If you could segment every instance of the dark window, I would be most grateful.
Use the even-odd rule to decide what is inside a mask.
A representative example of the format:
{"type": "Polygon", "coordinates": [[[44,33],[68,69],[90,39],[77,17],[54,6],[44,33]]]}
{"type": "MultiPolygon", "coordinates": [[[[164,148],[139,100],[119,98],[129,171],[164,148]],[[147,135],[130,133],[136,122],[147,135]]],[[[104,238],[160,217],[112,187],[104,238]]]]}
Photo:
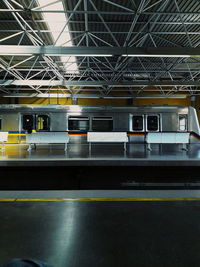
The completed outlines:
{"type": "Polygon", "coordinates": [[[69,117],[68,124],[68,129],[71,130],[85,131],[89,130],[89,118],[87,117],[69,117]]]}
{"type": "Polygon", "coordinates": [[[0,130],[2,130],[2,119],[0,119],[0,130]]]}
{"type": "Polygon", "coordinates": [[[158,131],[159,127],[158,122],[158,116],[151,115],[153,116],[147,116],[147,130],[150,131],[158,131]]]}
{"type": "Polygon", "coordinates": [[[38,115],[37,118],[37,130],[40,131],[49,131],[50,127],[50,120],[48,115],[38,115]]]}
{"type": "Polygon", "coordinates": [[[32,115],[23,115],[23,129],[29,132],[33,132],[32,131],[34,128],[34,116],[32,115]]]}
{"type": "Polygon", "coordinates": [[[111,117],[94,117],[92,120],[92,130],[97,131],[112,131],[113,129],[113,118],[111,117]]]}
{"type": "Polygon", "coordinates": [[[133,130],[138,131],[142,131],[143,129],[143,116],[133,116],[132,121],[132,126],[133,130]]]}

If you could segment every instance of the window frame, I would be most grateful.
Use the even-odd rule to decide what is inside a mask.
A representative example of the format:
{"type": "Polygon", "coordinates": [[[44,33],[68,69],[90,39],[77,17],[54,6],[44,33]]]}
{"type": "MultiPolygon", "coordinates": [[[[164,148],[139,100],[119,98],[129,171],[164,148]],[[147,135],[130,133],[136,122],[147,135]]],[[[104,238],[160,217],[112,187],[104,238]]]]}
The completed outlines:
{"type": "Polygon", "coordinates": [[[26,113],[22,113],[24,114],[21,114],[21,130],[23,131],[27,131],[27,129],[24,129],[24,116],[32,116],[33,118],[33,125],[32,130],[35,130],[36,125],[35,120],[35,114],[26,113]]]}
{"type": "Polygon", "coordinates": [[[187,132],[188,130],[188,115],[186,114],[178,114],[178,131],[181,132],[187,132]],[[185,130],[181,130],[180,127],[180,117],[184,117],[185,119],[185,130]]]}
{"type": "Polygon", "coordinates": [[[104,132],[102,131],[109,132],[113,132],[114,130],[114,121],[113,116],[95,116],[91,118],[91,130],[93,131],[97,131],[97,132],[99,131],[102,132],[100,131],[104,132]],[[93,121],[106,121],[104,120],[111,121],[112,121],[112,130],[94,130],[93,127],[93,121]],[[108,119],[105,119],[106,118],[108,119]]]}
{"type": "Polygon", "coordinates": [[[146,132],[159,132],[160,130],[160,115],[158,114],[146,114],[145,118],[145,122],[146,132]],[[153,116],[157,117],[158,123],[158,129],[156,130],[149,130],[148,127],[148,117],[150,117],[153,116]]]}
{"type": "Polygon", "coordinates": [[[67,123],[67,127],[68,131],[78,131],[76,132],[80,131],[78,132],[85,131],[89,131],[90,129],[90,120],[89,116],[76,116],[70,115],[69,117],[68,115],[67,123]],[[88,122],[88,126],[86,130],[74,129],[70,129],[69,126],[69,122],[70,120],[74,120],[81,121],[80,117],[81,118],[86,118],[81,120],[83,121],[87,121],[88,122]]]}
{"type": "Polygon", "coordinates": [[[131,131],[136,132],[144,132],[145,130],[145,123],[144,116],[145,118],[144,114],[132,114],[131,117],[131,131]],[[133,129],[133,117],[142,117],[143,123],[142,122],[143,126],[142,130],[137,130],[133,129]]]}
{"type": "Polygon", "coordinates": [[[50,131],[51,123],[50,117],[49,114],[35,114],[35,127],[36,131],[41,132],[46,132],[50,131]],[[38,117],[43,117],[41,116],[46,116],[48,119],[48,125],[47,130],[42,130],[38,129],[38,117]]]}

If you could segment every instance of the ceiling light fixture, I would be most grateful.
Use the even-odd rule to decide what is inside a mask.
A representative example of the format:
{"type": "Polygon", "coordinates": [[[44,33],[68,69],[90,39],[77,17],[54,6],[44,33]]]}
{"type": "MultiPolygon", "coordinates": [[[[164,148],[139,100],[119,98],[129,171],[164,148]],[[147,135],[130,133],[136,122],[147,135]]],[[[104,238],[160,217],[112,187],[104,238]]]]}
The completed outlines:
{"type": "Polygon", "coordinates": [[[163,55],[151,54],[153,55],[149,54],[126,54],[128,55],[124,54],[121,56],[126,57],[175,57],[177,58],[182,57],[187,58],[192,56],[189,55],[163,55]]]}
{"type": "Polygon", "coordinates": [[[72,54],[74,55],[69,54],[65,55],[66,54],[54,54],[49,53],[45,55],[52,56],[57,56],[64,57],[62,56],[67,57],[65,56],[72,57],[72,56],[79,57],[111,57],[114,55],[108,54],[101,54],[103,55],[97,54],[72,54]]]}
{"type": "MultiPolygon", "coordinates": [[[[55,46],[69,46],[67,47],[73,46],[69,32],[69,29],[68,24],[65,29],[67,31],[62,32],[64,27],[67,23],[67,18],[64,12],[63,13],[57,13],[51,14],[53,13],[43,12],[43,16],[51,32],[53,39],[54,43],[57,39],[55,46]],[[57,40],[58,36],[60,38],[57,40]],[[52,21],[52,17],[53,15],[53,19],[52,21]],[[61,31],[62,33],[60,36],[61,31]]],[[[78,67],[75,56],[66,56],[61,58],[61,60],[63,63],[66,73],[73,73],[71,72],[79,73],[78,67]],[[73,64],[69,63],[68,64],[69,59],[74,62],[73,64]]],[[[47,11],[54,9],[55,10],[62,10],[64,11],[64,7],[62,1],[58,2],[59,1],[53,2],[51,1],[53,0],[37,0],[39,4],[40,7],[45,7],[40,9],[47,11]]]]}

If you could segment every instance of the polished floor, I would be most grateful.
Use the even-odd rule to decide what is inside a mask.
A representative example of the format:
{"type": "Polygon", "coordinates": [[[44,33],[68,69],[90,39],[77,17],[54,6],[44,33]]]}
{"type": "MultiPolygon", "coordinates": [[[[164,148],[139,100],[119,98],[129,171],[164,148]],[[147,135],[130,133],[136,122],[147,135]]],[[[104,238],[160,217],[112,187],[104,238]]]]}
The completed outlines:
{"type": "Polygon", "coordinates": [[[53,160],[55,165],[80,165],[85,166],[96,165],[94,166],[103,165],[113,166],[116,165],[130,166],[153,165],[172,165],[177,166],[181,165],[196,166],[200,166],[200,144],[190,144],[187,151],[182,150],[182,146],[173,144],[162,145],[152,144],[152,151],[148,151],[146,145],[142,144],[129,144],[126,151],[123,150],[123,145],[119,144],[98,144],[93,145],[91,151],[89,149],[87,144],[72,144],[68,145],[68,150],[64,152],[64,146],[60,145],[38,145],[36,150],[27,151],[27,145],[8,145],[5,146],[5,151],[0,151],[0,166],[20,166],[28,165],[26,166],[37,165],[46,166],[51,165],[53,160]]]}
{"type": "Polygon", "coordinates": [[[10,191],[0,193],[3,198],[0,201],[0,214],[1,218],[0,231],[0,264],[9,258],[17,257],[28,258],[36,258],[47,262],[56,267],[80,267],[84,266],[99,267],[103,266],[108,267],[135,266],[140,267],[178,267],[199,266],[200,258],[199,250],[200,246],[200,230],[199,226],[200,216],[200,203],[198,191],[187,191],[154,191],[146,193],[146,191],[135,192],[131,191],[87,191],[70,191],[62,191],[58,200],[53,197],[59,197],[59,192],[35,192],[31,194],[22,191],[17,194],[10,191]]]}

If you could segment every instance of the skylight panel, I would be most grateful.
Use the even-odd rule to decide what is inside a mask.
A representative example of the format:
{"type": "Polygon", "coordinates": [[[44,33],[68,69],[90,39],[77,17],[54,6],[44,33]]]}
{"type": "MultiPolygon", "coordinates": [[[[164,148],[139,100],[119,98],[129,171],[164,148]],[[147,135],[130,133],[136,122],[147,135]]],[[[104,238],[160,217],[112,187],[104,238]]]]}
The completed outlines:
{"type": "MultiPolygon", "coordinates": [[[[67,18],[65,14],[66,13],[53,13],[43,12],[43,17],[47,24],[51,32],[53,39],[55,43],[54,45],[57,46],[73,46],[70,35],[68,24],[65,28],[63,32],[62,31],[67,22],[67,18]],[[53,20],[52,18],[53,15],[53,20]]],[[[79,73],[76,58],[73,56],[60,56],[60,58],[63,63],[66,73],[79,73]]],[[[53,2],[53,0],[38,0],[39,5],[41,8],[41,10],[49,11],[50,10],[64,10],[64,7],[62,1],[58,2],[53,2]]]]}

